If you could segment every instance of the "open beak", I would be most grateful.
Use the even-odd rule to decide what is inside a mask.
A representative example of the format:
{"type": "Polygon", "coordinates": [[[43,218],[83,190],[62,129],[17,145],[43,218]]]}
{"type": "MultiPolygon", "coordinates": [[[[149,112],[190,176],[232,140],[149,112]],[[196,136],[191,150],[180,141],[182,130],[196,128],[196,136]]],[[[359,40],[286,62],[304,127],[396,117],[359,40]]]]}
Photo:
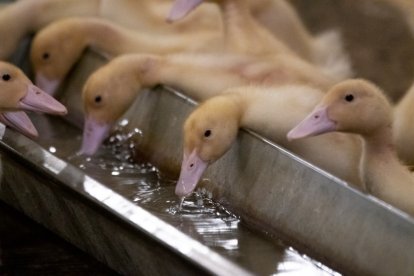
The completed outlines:
{"type": "Polygon", "coordinates": [[[46,93],[39,88],[32,84],[29,84],[28,86],[26,95],[19,101],[18,108],[25,110],[41,112],[50,114],[63,115],[67,114],[67,108],[51,96],[46,93]]]}
{"type": "Polygon", "coordinates": [[[180,197],[185,197],[192,193],[196,187],[202,175],[208,166],[208,162],[201,160],[201,159],[194,149],[189,156],[185,155],[184,156],[183,160],[179,179],[176,185],[175,194],[180,197]]]}
{"type": "Polygon", "coordinates": [[[56,80],[49,79],[44,76],[43,74],[39,73],[37,73],[35,77],[35,84],[48,94],[52,96],[54,96],[60,84],[60,81],[56,79],[56,80]]]}
{"type": "Polygon", "coordinates": [[[25,112],[21,111],[17,111],[15,112],[6,112],[0,113],[0,122],[12,128],[29,137],[33,138],[38,136],[38,132],[25,112]]]}
{"type": "Polygon", "coordinates": [[[108,135],[111,128],[111,124],[99,123],[94,120],[90,118],[85,118],[82,146],[79,154],[89,155],[88,156],[95,154],[99,147],[108,135]]]}
{"type": "Polygon", "coordinates": [[[184,17],[203,2],[205,0],[176,0],[167,18],[167,22],[173,22],[180,19],[184,17]]]}
{"type": "Polygon", "coordinates": [[[328,117],[327,107],[317,107],[301,122],[295,127],[287,133],[287,138],[290,140],[308,137],[311,136],[315,136],[324,133],[328,132],[335,131],[336,127],[336,122],[332,121],[328,117]]]}

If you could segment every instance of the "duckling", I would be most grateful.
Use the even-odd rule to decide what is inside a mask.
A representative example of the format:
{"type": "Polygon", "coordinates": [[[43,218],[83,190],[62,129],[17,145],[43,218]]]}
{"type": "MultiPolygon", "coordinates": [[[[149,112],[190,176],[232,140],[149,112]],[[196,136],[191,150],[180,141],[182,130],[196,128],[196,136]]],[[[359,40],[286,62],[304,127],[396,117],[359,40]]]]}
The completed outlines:
{"type": "Polygon", "coordinates": [[[0,61],[0,111],[10,111],[21,110],[42,112],[51,114],[62,115],[67,114],[67,108],[52,97],[34,85],[20,69],[9,63],[0,61]]]}
{"type": "Polygon", "coordinates": [[[397,157],[392,138],[392,132],[393,114],[391,105],[381,89],[367,81],[359,79],[343,81],[332,87],[313,111],[300,123],[288,133],[288,139],[297,139],[335,131],[359,134],[362,138],[363,144],[363,152],[360,163],[360,173],[368,192],[412,215],[414,214],[414,178],[406,167],[402,165],[397,157]]]}
{"type": "Polygon", "coordinates": [[[28,117],[22,110],[42,112],[59,115],[64,115],[68,112],[65,107],[53,98],[35,86],[30,81],[19,68],[9,63],[0,61],[0,121],[6,125],[15,129],[27,136],[32,137],[38,136],[38,132],[28,117]]]}
{"type": "Polygon", "coordinates": [[[84,16],[98,16],[98,11],[100,0],[92,0],[88,1],[78,0],[27,0],[25,1],[16,1],[6,6],[0,10],[0,33],[2,40],[0,47],[0,59],[5,59],[9,58],[21,40],[29,34],[39,29],[48,23],[60,18],[71,15],[84,16]]]}
{"type": "MultiPolygon", "coordinates": [[[[219,1],[211,1],[218,4],[222,12],[225,43],[225,49],[228,51],[254,55],[291,55],[297,58],[300,57],[315,65],[315,70],[320,71],[334,78],[338,81],[352,76],[352,71],[349,59],[342,47],[342,42],[338,33],[332,31],[325,33],[317,38],[313,39],[300,21],[298,16],[289,4],[282,0],[273,1],[221,0],[219,1]],[[254,10],[256,18],[251,14],[254,10]],[[272,34],[269,30],[273,30],[272,34]],[[265,24],[266,28],[261,23],[265,24]]],[[[175,21],[185,16],[199,5],[205,0],[176,0],[175,4],[171,10],[168,20],[175,21]]]]}
{"type": "Polygon", "coordinates": [[[141,89],[152,87],[158,84],[162,84],[174,87],[184,91],[189,96],[196,100],[203,100],[213,96],[230,87],[253,84],[272,85],[281,85],[289,83],[300,83],[317,87],[326,88],[334,84],[331,80],[306,67],[297,66],[290,61],[289,57],[280,56],[277,60],[261,59],[253,56],[208,54],[179,54],[163,56],[139,54],[130,54],[117,57],[96,71],[88,78],[83,90],[83,100],[85,115],[85,123],[82,152],[89,155],[93,154],[107,135],[111,127],[129,107],[141,89]]]}
{"type": "Polygon", "coordinates": [[[213,51],[221,48],[221,33],[214,31],[201,31],[197,33],[184,33],[169,35],[161,35],[138,32],[121,26],[108,20],[99,18],[67,18],[52,23],[37,33],[32,43],[31,52],[31,60],[35,73],[35,83],[41,88],[52,95],[75,63],[81,56],[87,46],[109,58],[127,53],[144,53],[163,54],[187,51],[213,51]]]}
{"type": "Polygon", "coordinates": [[[2,38],[2,42],[0,46],[0,59],[5,59],[9,58],[21,40],[28,35],[39,30],[46,25],[56,20],[71,16],[87,16],[107,18],[128,27],[146,31],[148,33],[160,32],[177,34],[186,31],[190,31],[197,32],[201,29],[208,29],[210,25],[214,26],[210,30],[216,30],[221,28],[221,23],[214,20],[200,20],[199,18],[218,15],[217,11],[207,7],[203,8],[198,15],[196,15],[175,26],[170,25],[165,23],[165,12],[161,17],[160,10],[167,11],[168,4],[163,1],[150,1],[122,0],[115,1],[109,0],[28,0],[24,1],[16,1],[9,4],[0,10],[0,35],[2,38]]]}
{"type": "Polygon", "coordinates": [[[230,88],[223,93],[204,102],[191,113],[184,123],[184,154],[180,176],[175,190],[177,195],[181,197],[189,195],[195,188],[203,172],[209,164],[214,162],[224,155],[236,139],[239,127],[246,127],[264,136],[297,154],[306,160],[345,180],[354,185],[360,186],[361,182],[358,175],[358,161],[360,157],[361,144],[356,136],[336,133],[330,136],[316,137],[312,140],[305,140],[294,143],[289,143],[286,136],[289,130],[300,121],[303,116],[313,109],[323,96],[322,90],[300,85],[286,85],[277,87],[259,87],[253,86],[230,88]],[[339,157],[332,161],[332,156],[339,157]]]}

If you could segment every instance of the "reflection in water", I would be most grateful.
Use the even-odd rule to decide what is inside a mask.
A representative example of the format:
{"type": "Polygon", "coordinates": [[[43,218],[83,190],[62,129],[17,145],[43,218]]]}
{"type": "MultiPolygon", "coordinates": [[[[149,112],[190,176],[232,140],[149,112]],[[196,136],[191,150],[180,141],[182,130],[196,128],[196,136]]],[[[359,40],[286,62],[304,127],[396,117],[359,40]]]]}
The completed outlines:
{"type": "Polygon", "coordinates": [[[46,141],[49,151],[87,172],[92,177],[133,202],[207,246],[256,274],[265,275],[279,274],[284,275],[338,275],[334,271],[286,246],[283,242],[272,240],[264,235],[250,231],[240,223],[240,218],[230,212],[225,208],[211,199],[211,194],[201,188],[182,202],[174,193],[175,181],[165,178],[158,169],[148,163],[134,164],[134,141],[144,135],[137,129],[127,134],[121,130],[128,123],[123,121],[118,127],[117,131],[109,138],[97,154],[91,157],[85,157],[74,153],[80,145],[80,134],[76,133],[72,139],[74,145],[68,145],[67,139],[54,141],[53,145],[46,141]]]}

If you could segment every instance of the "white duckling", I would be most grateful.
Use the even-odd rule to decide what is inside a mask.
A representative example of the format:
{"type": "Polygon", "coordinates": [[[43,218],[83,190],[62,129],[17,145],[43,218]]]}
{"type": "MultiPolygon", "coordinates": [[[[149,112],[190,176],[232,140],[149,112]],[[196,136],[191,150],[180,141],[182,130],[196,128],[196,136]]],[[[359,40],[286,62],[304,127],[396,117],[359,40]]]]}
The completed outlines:
{"type": "Polygon", "coordinates": [[[409,213],[414,215],[414,179],[406,167],[401,164],[397,157],[392,140],[392,127],[393,117],[391,105],[381,90],[370,82],[362,80],[348,80],[334,86],[324,97],[318,105],[303,121],[290,131],[288,135],[289,139],[297,139],[335,131],[359,134],[363,141],[363,152],[360,167],[360,173],[365,184],[367,191],[389,203],[409,213]]]}
{"type": "Polygon", "coordinates": [[[176,0],[169,16],[169,21],[175,21],[185,16],[193,10],[203,2],[213,2],[219,5],[222,14],[224,35],[224,47],[226,51],[254,55],[263,55],[267,56],[282,55],[289,55],[296,58],[301,57],[315,65],[314,70],[323,72],[338,81],[349,77],[352,73],[350,62],[348,57],[342,48],[342,43],[340,38],[336,32],[330,32],[325,34],[316,39],[312,39],[300,21],[297,15],[289,5],[283,1],[270,1],[224,0],[176,0]],[[268,14],[268,10],[272,10],[272,18],[279,18],[270,22],[268,14]],[[251,10],[256,10],[257,19],[253,17],[251,10]],[[261,19],[268,28],[259,23],[261,19]],[[300,49],[297,45],[306,45],[300,49]],[[269,29],[274,31],[272,34],[269,29]],[[275,25],[279,27],[271,27],[275,25]]]}
{"type": "Polygon", "coordinates": [[[31,53],[30,57],[35,73],[35,83],[42,89],[51,94],[55,92],[60,83],[80,57],[86,48],[89,47],[109,58],[128,53],[142,53],[165,54],[187,51],[191,52],[196,51],[214,51],[221,48],[222,40],[221,33],[216,31],[203,31],[201,30],[197,33],[182,33],[170,35],[160,35],[141,32],[128,29],[108,20],[99,18],[66,18],[52,23],[37,33],[32,43],[31,53]]]}
{"type": "Polygon", "coordinates": [[[207,54],[181,54],[162,56],[138,54],[131,54],[118,57],[96,71],[88,79],[83,90],[83,99],[85,115],[85,124],[83,142],[81,152],[92,155],[106,137],[112,126],[129,107],[141,89],[152,87],[158,84],[163,84],[177,88],[183,91],[189,96],[196,100],[203,100],[211,97],[230,87],[253,84],[280,85],[292,83],[300,83],[325,89],[333,84],[331,80],[308,68],[293,65],[288,57],[281,56],[277,62],[250,56],[207,54]]]}
{"type": "Polygon", "coordinates": [[[323,136],[310,140],[306,140],[289,143],[286,136],[289,130],[301,120],[320,100],[324,96],[322,91],[306,86],[294,85],[288,85],[277,87],[256,87],[252,86],[227,89],[225,93],[207,100],[194,110],[185,121],[184,128],[184,154],[180,176],[176,188],[176,194],[181,197],[189,195],[193,191],[207,166],[223,156],[236,139],[239,127],[246,127],[283,146],[312,163],[333,174],[355,185],[361,186],[361,182],[358,175],[358,163],[361,151],[361,143],[356,136],[336,133],[330,136],[323,136]],[[332,156],[337,156],[333,161],[332,156]]]}

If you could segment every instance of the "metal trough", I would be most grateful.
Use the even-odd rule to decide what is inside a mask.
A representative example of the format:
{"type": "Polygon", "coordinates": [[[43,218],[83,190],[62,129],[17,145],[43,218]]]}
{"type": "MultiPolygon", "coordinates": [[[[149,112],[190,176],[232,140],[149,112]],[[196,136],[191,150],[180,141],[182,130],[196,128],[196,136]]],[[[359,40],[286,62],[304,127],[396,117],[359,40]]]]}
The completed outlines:
{"type": "MultiPolygon", "coordinates": [[[[269,141],[247,130],[242,130],[239,135],[237,141],[225,156],[210,167],[205,175],[210,181],[202,181],[213,193],[216,200],[226,205],[242,217],[243,221],[261,231],[283,236],[304,252],[308,253],[346,273],[385,275],[412,275],[414,271],[414,222],[412,218],[392,207],[370,196],[357,191],[338,179],[303,161],[269,141]]],[[[147,274],[170,273],[190,274],[198,270],[207,273],[240,275],[248,272],[153,216],[112,190],[104,183],[100,183],[47,150],[56,135],[66,135],[69,130],[80,134],[79,129],[59,126],[65,122],[60,119],[45,121],[45,117],[35,116],[35,122],[43,136],[35,142],[8,129],[1,140],[0,147],[3,173],[0,194],[2,200],[15,207],[59,234],[79,247],[89,252],[121,273],[132,274],[139,272],[147,274]],[[146,261],[152,256],[162,260],[163,264],[146,261]]],[[[124,117],[129,120],[128,128],[139,128],[144,134],[137,142],[137,150],[153,163],[166,171],[176,174],[180,165],[182,153],[182,124],[188,114],[194,107],[194,103],[183,95],[170,89],[158,88],[141,94],[124,117]]],[[[103,62],[98,56],[88,53],[69,77],[60,94],[61,100],[69,106],[70,112],[69,120],[79,125],[82,120],[79,103],[80,85],[88,72],[103,62]]],[[[79,146],[80,140],[70,142],[73,149],[79,146]]]]}
{"type": "MultiPolygon", "coordinates": [[[[221,255],[132,202],[107,183],[98,181],[64,159],[70,152],[52,154],[50,146],[58,142],[66,144],[67,151],[76,151],[80,145],[79,139],[83,118],[80,102],[80,90],[90,72],[106,61],[89,51],[72,72],[59,93],[59,98],[69,109],[68,121],[76,127],[61,119],[35,115],[33,119],[41,134],[40,138],[33,141],[11,130],[6,131],[0,126],[0,156],[1,166],[0,199],[21,211],[122,274],[131,275],[186,275],[205,274],[230,275],[261,274],[250,267],[243,266],[221,255]],[[57,138],[60,134],[71,138],[66,141],[57,138]]],[[[346,274],[371,275],[414,275],[414,219],[404,213],[370,196],[357,191],[340,180],[322,171],[262,137],[247,130],[242,130],[232,148],[222,159],[210,166],[201,185],[213,192],[213,197],[239,215],[244,223],[259,231],[282,237],[301,251],[321,261],[346,274]]],[[[143,134],[136,142],[137,152],[165,171],[176,177],[179,169],[182,155],[182,123],[194,107],[195,103],[182,94],[169,88],[160,87],[141,94],[124,117],[129,122],[125,130],[139,128],[143,134]]],[[[29,70],[24,49],[20,49],[13,58],[14,62],[29,70]]],[[[21,47],[27,48],[28,42],[21,47]]]]}

